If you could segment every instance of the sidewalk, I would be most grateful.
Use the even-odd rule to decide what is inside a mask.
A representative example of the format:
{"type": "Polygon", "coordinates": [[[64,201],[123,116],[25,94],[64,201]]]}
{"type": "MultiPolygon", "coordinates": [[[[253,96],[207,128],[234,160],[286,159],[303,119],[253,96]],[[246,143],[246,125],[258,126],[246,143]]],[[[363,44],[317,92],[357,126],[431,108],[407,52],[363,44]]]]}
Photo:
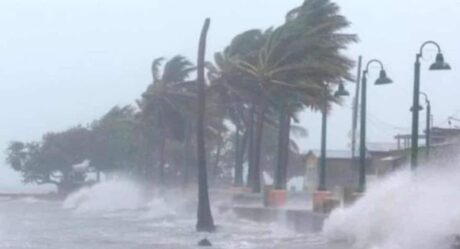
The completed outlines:
{"type": "Polygon", "coordinates": [[[243,193],[241,194],[234,195],[231,202],[220,207],[221,211],[232,210],[238,217],[252,221],[262,223],[276,223],[281,224],[292,230],[301,233],[312,233],[321,231],[324,221],[327,215],[313,212],[312,208],[312,204],[309,196],[302,193],[289,193],[288,201],[285,207],[279,208],[265,207],[263,204],[263,199],[262,194],[243,193]]]}

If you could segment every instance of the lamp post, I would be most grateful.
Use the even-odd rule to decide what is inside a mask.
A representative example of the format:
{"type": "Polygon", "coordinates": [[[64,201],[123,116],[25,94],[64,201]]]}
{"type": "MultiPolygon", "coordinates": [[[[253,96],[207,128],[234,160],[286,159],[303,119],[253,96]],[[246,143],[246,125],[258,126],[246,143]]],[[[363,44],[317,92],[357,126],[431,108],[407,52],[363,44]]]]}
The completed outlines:
{"type": "MultiPolygon", "coordinates": [[[[327,118],[328,96],[328,84],[324,85],[321,113],[322,111],[322,118],[321,141],[321,153],[320,157],[319,178],[318,191],[327,191],[326,184],[326,152],[327,122],[327,118]]],[[[333,96],[340,97],[349,96],[349,92],[345,88],[343,83],[341,82],[338,89],[333,96]]]]}
{"type": "Polygon", "coordinates": [[[426,157],[428,158],[430,153],[430,149],[431,143],[430,138],[431,140],[431,103],[429,99],[427,94],[423,92],[420,92],[420,95],[424,96],[426,105],[426,143],[426,157]]]}
{"type": "Polygon", "coordinates": [[[382,62],[374,59],[369,61],[363,73],[362,83],[361,90],[362,91],[361,96],[361,107],[360,130],[360,140],[359,163],[359,171],[358,188],[358,192],[360,193],[364,192],[366,185],[366,114],[367,102],[366,104],[367,98],[367,75],[369,70],[369,66],[373,63],[377,63],[380,67],[380,73],[379,77],[375,82],[376,85],[382,85],[392,83],[392,79],[388,78],[382,62]]]}
{"type": "MultiPolygon", "coordinates": [[[[440,45],[433,41],[428,41],[423,43],[418,54],[416,54],[416,58],[414,70],[414,80],[413,99],[413,103],[412,107],[419,107],[420,83],[420,71],[421,65],[420,60],[423,56],[423,51],[424,47],[431,44],[436,46],[438,51],[435,62],[431,65],[429,69],[434,71],[443,70],[451,70],[451,66],[444,61],[444,57],[441,51],[440,45]]],[[[419,113],[419,108],[412,108],[412,124],[411,147],[411,167],[413,170],[417,168],[418,164],[418,147],[419,113]]]]}

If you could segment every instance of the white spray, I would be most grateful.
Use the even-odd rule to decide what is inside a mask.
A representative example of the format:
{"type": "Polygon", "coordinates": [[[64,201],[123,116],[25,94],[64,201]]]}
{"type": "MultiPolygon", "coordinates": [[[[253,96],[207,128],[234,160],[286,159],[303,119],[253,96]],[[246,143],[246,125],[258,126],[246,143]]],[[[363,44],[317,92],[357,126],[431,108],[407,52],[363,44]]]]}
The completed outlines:
{"type": "Polygon", "coordinates": [[[407,170],[399,172],[369,187],[365,195],[351,207],[343,209],[336,210],[325,223],[324,234],[331,240],[346,241],[353,244],[355,248],[408,249],[435,249],[449,248],[452,240],[452,236],[460,233],[460,169],[452,166],[442,166],[426,169],[419,169],[415,174],[407,170]]]}
{"type": "Polygon", "coordinates": [[[141,190],[138,185],[130,181],[117,179],[119,180],[111,180],[99,183],[91,187],[84,188],[70,195],[63,203],[64,208],[73,209],[80,211],[114,211],[138,209],[143,207],[144,203],[141,190]]]}

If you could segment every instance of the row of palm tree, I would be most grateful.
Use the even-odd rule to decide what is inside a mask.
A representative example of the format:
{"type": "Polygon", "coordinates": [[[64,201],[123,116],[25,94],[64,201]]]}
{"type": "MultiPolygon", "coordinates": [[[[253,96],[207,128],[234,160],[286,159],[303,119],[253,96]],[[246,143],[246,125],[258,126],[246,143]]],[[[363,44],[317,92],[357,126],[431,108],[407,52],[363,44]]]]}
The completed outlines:
{"type": "MultiPolygon", "coordinates": [[[[215,65],[209,63],[210,81],[210,88],[215,88],[230,120],[237,129],[236,147],[244,147],[239,138],[240,131],[248,135],[248,155],[249,171],[247,182],[254,192],[261,192],[261,169],[260,165],[261,147],[265,123],[277,125],[279,129],[277,176],[276,187],[285,189],[289,147],[291,120],[297,120],[297,114],[306,109],[319,110],[326,83],[337,83],[343,80],[353,80],[349,72],[354,63],[341,52],[349,44],[357,41],[356,35],[341,32],[350,25],[344,16],[339,15],[339,7],[330,1],[318,0],[306,0],[302,5],[292,10],[287,14],[285,23],[278,27],[265,30],[248,30],[236,36],[227,48],[215,55],[215,65]]],[[[241,184],[241,158],[236,163],[236,170],[235,184],[241,184]]],[[[332,102],[339,101],[333,97],[328,87],[328,99],[332,102]]]]}
{"type": "MultiPolygon", "coordinates": [[[[266,125],[278,127],[278,158],[275,173],[275,187],[283,190],[286,186],[292,120],[298,121],[298,114],[307,109],[319,110],[324,97],[331,103],[340,101],[331,94],[333,84],[346,80],[353,80],[350,71],[355,63],[342,53],[350,43],[357,42],[357,35],[345,33],[350,24],[344,16],[340,15],[338,5],[328,0],[305,0],[302,5],[293,9],[287,13],[285,21],[282,25],[264,30],[254,29],[243,32],[235,37],[224,50],[215,54],[213,62],[204,62],[204,53],[209,20],[205,22],[200,40],[198,59],[197,81],[187,81],[190,74],[195,69],[189,61],[179,55],[166,63],[161,76],[159,66],[162,59],[155,60],[152,67],[153,81],[140,102],[142,116],[151,122],[156,131],[160,133],[158,151],[160,155],[159,176],[163,180],[164,161],[163,156],[167,139],[181,140],[186,137],[186,147],[190,145],[191,128],[195,125],[199,186],[198,230],[212,230],[213,224],[210,213],[207,180],[205,136],[214,136],[221,137],[221,131],[226,129],[225,121],[231,122],[235,131],[235,146],[234,184],[241,187],[244,183],[243,174],[244,160],[248,163],[247,185],[256,193],[260,193],[262,184],[261,147],[266,125]],[[207,71],[207,83],[205,77],[205,67],[207,71]]],[[[220,146],[216,155],[220,154],[220,146]]]]}

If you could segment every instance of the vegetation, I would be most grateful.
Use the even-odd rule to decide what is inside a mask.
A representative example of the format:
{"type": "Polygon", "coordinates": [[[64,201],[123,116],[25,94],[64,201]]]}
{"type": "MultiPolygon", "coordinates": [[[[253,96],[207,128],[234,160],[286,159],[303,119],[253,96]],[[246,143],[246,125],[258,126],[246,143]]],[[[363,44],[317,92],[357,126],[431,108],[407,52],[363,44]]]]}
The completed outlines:
{"type": "Polygon", "coordinates": [[[49,133],[45,135],[40,143],[34,142],[28,143],[16,142],[12,142],[8,148],[7,162],[16,170],[21,172],[25,183],[50,184],[56,185],[60,193],[73,190],[84,183],[86,172],[78,169],[74,166],[82,162],[89,157],[88,139],[90,138],[88,129],[81,127],[76,127],[60,133],[49,133]]]}

